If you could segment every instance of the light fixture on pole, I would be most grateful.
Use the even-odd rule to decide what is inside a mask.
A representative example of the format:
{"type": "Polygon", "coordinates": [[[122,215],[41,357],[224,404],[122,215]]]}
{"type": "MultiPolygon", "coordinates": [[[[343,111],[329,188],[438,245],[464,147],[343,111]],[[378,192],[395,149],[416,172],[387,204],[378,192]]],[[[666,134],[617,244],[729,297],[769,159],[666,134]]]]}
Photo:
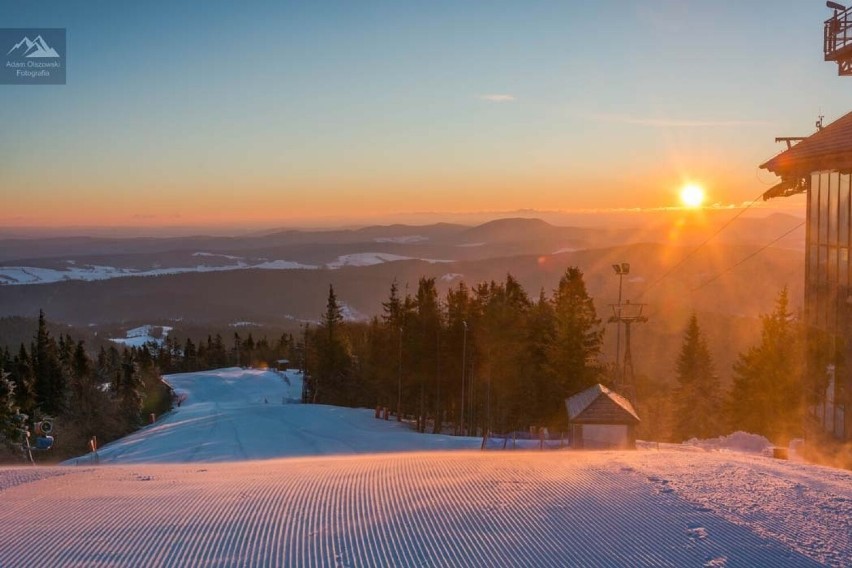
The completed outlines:
{"type": "Polygon", "coordinates": [[[618,302],[616,306],[616,311],[615,315],[617,323],[616,370],[620,380],[620,353],[621,331],[621,319],[622,291],[623,279],[624,275],[629,274],[630,268],[630,263],[621,263],[619,264],[613,264],[612,266],[615,272],[619,277],[618,302]]]}
{"type": "Polygon", "coordinates": [[[462,358],[461,381],[461,392],[460,415],[460,435],[464,435],[464,422],[465,382],[466,350],[466,340],[468,325],[466,321],[462,321],[463,327],[463,345],[462,358]]]}
{"type": "Polygon", "coordinates": [[[397,416],[397,421],[401,421],[401,387],[402,365],[402,344],[403,328],[399,326],[399,350],[398,357],[399,355],[398,366],[398,393],[397,416]]]}

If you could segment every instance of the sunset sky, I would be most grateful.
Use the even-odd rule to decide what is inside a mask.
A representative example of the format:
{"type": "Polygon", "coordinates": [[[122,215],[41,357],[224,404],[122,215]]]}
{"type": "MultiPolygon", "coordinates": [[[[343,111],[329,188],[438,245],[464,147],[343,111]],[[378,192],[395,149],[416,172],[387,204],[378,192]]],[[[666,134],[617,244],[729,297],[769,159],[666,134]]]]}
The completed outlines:
{"type": "Polygon", "coordinates": [[[314,225],[388,219],[399,213],[650,208],[678,206],[678,192],[687,181],[704,185],[709,206],[748,203],[776,180],[756,167],[781,149],[773,137],[810,134],[819,113],[829,122],[852,110],[852,78],[838,78],[835,66],[822,61],[822,21],[831,14],[822,0],[573,2],[425,1],[413,2],[0,2],[0,27],[67,27],[68,84],[64,86],[0,86],[0,226],[314,225]]]}

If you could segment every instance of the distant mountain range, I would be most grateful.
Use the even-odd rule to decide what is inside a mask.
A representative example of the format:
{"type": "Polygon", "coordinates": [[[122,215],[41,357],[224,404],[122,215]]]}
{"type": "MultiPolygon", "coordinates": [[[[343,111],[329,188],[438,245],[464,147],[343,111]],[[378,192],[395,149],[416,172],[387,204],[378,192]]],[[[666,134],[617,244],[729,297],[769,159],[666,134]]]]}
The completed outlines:
{"type": "MultiPolygon", "coordinates": [[[[728,367],[737,353],[758,339],[759,314],[769,312],[780,288],[789,286],[794,309],[801,304],[803,280],[803,227],[763,251],[764,246],[802,222],[784,214],[763,218],[738,220],[701,248],[695,249],[718,229],[719,224],[661,223],[635,228],[558,227],[537,219],[502,219],[473,227],[449,224],[418,226],[394,225],[332,231],[282,231],[239,237],[20,239],[0,239],[0,283],[0,316],[34,317],[41,307],[54,322],[74,325],[89,331],[148,323],[195,330],[226,329],[241,322],[296,331],[301,323],[318,321],[331,283],[351,318],[368,318],[380,313],[394,279],[404,293],[414,293],[419,277],[434,277],[442,294],[463,280],[470,285],[514,275],[534,299],[542,289],[551,294],[568,265],[580,267],[601,318],[605,322],[618,295],[618,280],[610,266],[629,261],[632,270],[623,283],[624,299],[645,303],[650,320],[634,332],[634,357],[638,371],[668,375],[689,313],[699,313],[721,369],[728,367]],[[736,267],[741,260],[759,251],[755,257],[736,267]]],[[[605,357],[614,356],[614,333],[606,335],[605,357]]]]}

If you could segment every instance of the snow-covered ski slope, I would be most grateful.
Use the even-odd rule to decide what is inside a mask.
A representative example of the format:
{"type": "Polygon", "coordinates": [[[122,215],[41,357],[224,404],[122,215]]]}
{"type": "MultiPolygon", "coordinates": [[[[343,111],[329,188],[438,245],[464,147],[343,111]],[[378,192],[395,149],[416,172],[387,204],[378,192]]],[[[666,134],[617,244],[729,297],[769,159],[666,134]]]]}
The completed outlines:
{"type": "MultiPolygon", "coordinates": [[[[249,460],[286,457],[427,450],[471,449],[480,447],[480,439],[446,436],[418,435],[406,424],[375,419],[373,410],[297,404],[301,397],[302,386],[301,375],[295,371],[281,372],[232,368],[206,372],[178,374],[164,377],[183,400],[181,405],[152,425],[102,448],[99,452],[99,463],[174,463],[249,460]]],[[[83,464],[91,462],[91,455],[70,462],[83,464]]]]}
{"type": "Polygon", "coordinates": [[[673,447],[633,451],[433,451],[475,441],[417,434],[396,423],[374,419],[371,411],[282,403],[299,393],[298,375],[288,375],[290,386],[276,373],[231,369],[213,372],[170,376],[169,381],[187,397],[179,409],[152,426],[102,450],[101,465],[0,468],[0,566],[674,566],[852,566],[852,472],[737,453],[673,447]]]}

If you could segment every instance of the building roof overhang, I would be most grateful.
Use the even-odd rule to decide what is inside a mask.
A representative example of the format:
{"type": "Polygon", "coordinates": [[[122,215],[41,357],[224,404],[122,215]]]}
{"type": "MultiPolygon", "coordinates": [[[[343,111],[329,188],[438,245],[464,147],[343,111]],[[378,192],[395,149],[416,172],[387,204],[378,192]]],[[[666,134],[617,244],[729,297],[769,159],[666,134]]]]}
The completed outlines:
{"type": "Polygon", "coordinates": [[[765,193],[764,199],[795,194],[804,190],[799,181],[812,172],[827,170],[852,170],[852,111],[839,119],[827,125],[814,134],[762,164],[760,168],[769,170],[782,178],[782,182],[765,193]]]}

